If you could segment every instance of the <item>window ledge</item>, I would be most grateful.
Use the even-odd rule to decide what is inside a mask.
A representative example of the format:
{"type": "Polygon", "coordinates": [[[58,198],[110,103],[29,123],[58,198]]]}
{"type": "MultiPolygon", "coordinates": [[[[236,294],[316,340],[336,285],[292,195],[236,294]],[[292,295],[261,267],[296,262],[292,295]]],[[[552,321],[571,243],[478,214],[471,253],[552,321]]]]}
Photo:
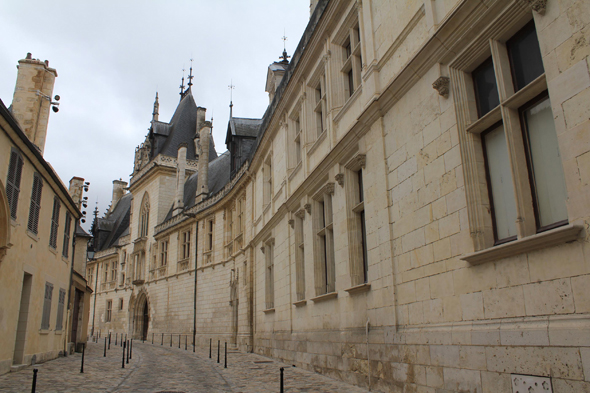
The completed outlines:
{"type": "Polygon", "coordinates": [[[35,234],[28,229],[26,229],[26,233],[30,238],[36,242],[40,241],[39,240],[39,238],[37,234],[35,234]]]}
{"type": "Polygon", "coordinates": [[[323,294],[319,296],[309,299],[315,303],[316,303],[334,298],[337,298],[338,294],[337,292],[332,292],[324,294],[323,294]]]}
{"type": "Polygon", "coordinates": [[[53,333],[56,335],[62,335],[63,330],[57,330],[53,333]]]}
{"type": "Polygon", "coordinates": [[[318,137],[311,147],[309,149],[307,154],[309,155],[313,154],[313,153],[318,147],[326,138],[327,132],[327,128],[322,131],[322,132],[318,137]]]}
{"type": "Polygon", "coordinates": [[[39,329],[39,334],[43,335],[47,335],[49,334],[51,330],[47,329],[39,329]]]}
{"type": "Polygon", "coordinates": [[[344,290],[350,294],[348,295],[353,295],[369,291],[371,287],[371,283],[362,283],[364,284],[357,285],[347,289],[344,290]]]}
{"type": "Polygon", "coordinates": [[[583,226],[570,224],[555,229],[530,236],[507,243],[484,250],[469,254],[460,258],[474,265],[497,260],[503,258],[512,256],[544,248],[551,247],[563,243],[574,241],[578,238],[580,232],[584,229],[583,226]]]}
{"type": "Polygon", "coordinates": [[[307,300],[304,299],[304,300],[297,301],[292,303],[295,307],[300,307],[306,305],[307,301],[307,300]]]}
{"type": "Polygon", "coordinates": [[[342,118],[344,115],[362,93],[362,84],[357,87],[357,88],[352,95],[347,98],[345,103],[340,110],[336,115],[334,118],[334,123],[339,123],[342,118]]]}
{"type": "Polygon", "coordinates": [[[266,309],[262,311],[266,314],[274,313],[275,312],[275,308],[269,308],[271,309],[266,309]]]}
{"type": "Polygon", "coordinates": [[[302,161],[300,160],[297,164],[292,170],[288,177],[289,180],[291,181],[294,176],[298,173],[302,166],[302,161]]]}
{"type": "Polygon", "coordinates": [[[480,134],[498,122],[502,120],[501,105],[498,105],[493,109],[489,112],[473,123],[466,128],[467,133],[480,134]]]}

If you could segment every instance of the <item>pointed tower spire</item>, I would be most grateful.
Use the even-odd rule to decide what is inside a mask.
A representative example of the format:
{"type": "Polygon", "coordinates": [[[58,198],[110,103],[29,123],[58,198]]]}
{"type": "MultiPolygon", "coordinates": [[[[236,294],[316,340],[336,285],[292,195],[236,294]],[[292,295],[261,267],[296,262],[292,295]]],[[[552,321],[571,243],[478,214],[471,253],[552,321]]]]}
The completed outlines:
{"type": "Polygon", "coordinates": [[[228,87],[230,91],[230,106],[229,104],[230,110],[230,120],[233,116],[232,114],[233,108],[233,90],[235,89],[235,85],[233,85],[233,80],[230,80],[230,84],[228,87]]]}
{"type": "Polygon", "coordinates": [[[184,87],[185,89],[184,82],[184,74],[185,70],[184,68],[182,69],[183,73],[182,82],[180,86],[181,91],[180,92],[181,98],[183,97],[184,93],[184,87]]]}
{"type": "Polygon", "coordinates": [[[188,78],[188,88],[190,89],[192,85],[193,85],[192,80],[194,77],[193,75],[192,77],[192,64],[193,60],[191,57],[190,61],[191,63],[190,70],[188,78]]]}
{"type": "Polygon", "coordinates": [[[153,110],[152,116],[153,115],[152,121],[158,121],[159,117],[159,105],[158,92],[156,92],[156,95],[153,110]]]}

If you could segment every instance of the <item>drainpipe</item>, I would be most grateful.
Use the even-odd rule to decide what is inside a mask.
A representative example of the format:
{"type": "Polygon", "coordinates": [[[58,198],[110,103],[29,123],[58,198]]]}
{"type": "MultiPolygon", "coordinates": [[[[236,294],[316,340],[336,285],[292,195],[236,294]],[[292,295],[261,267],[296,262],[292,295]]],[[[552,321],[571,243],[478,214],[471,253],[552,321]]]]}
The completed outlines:
{"type": "Polygon", "coordinates": [[[198,231],[199,223],[200,222],[196,221],[195,240],[195,255],[194,286],[194,290],[193,321],[193,344],[194,342],[193,351],[196,345],[196,321],[197,299],[197,275],[198,245],[198,231]]]}
{"type": "Polygon", "coordinates": [[[93,314],[92,325],[91,335],[94,336],[95,320],[95,319],[96,299],[98,290],[97,288],[98,276],[98,261],[97,263],[95,259],[95,265],[96,269],[95,276],[94,298],[93,314]]]}
{"type": "Polygon", "coordinates": [[[371,368],[369,350],[369,318],[367,318],[366,327],[366,343],[367,351],[368,371],[368,386],[369,392],[371,389],[371,368]]]}
{"type": "Polygon", "coordinates": [[[71,291],[73,282],[74,261],[75,257],[76,229],[79,222],[78,218],[75,222],[72,238],[72,249],[71,262],[69,283],[68,294],[67,312],[66,327],[64,343],[64,353],[68,353],[67,349],[68,337],[70,333],[70,321],[71,309],[70,305],[71,299],[71,291]]]}

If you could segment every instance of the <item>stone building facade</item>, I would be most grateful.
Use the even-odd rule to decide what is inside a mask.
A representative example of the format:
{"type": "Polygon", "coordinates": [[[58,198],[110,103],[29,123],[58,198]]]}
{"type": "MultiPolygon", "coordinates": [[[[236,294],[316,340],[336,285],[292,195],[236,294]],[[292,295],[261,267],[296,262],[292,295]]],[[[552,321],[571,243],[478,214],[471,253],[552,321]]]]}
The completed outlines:
{"type": "MultiPolygon", "coordinates": [[[[386,1],[313,0],[310,22],[291,60],[270,64],[266,87],[271,102],[262,120],[230,118],[226,141],[229,151],[211,159],[201,147],[210,134],[210,124],[198,119],[203,110],[191,104],[195,127],[183,140],[174,137],[159,124],[156,105],[150,134],[136,154],[136,166],[128,191],[96,225],[113,239],[97,253],[98,274],[106,279],[97,290],[96,314],[101,328],[132,332],[137,337],[163,334],[165,344],[181,333],[201,344],[218,339],[374,390],[388,392],[511,392],[535,383],[555,392],[577,392],[590,390],[589,308],[590,132],[588,24],[590,11],[584,0],[386,1]],[[113,285],[105,264],[113,262],[126,278],[113,285]],[[109,299],[123,298],[120,317],[108,312],[109,299]]],[[[177,113],[192,96],[183,92],[177,113]]]]}
{"type": "Polygon", "coordinates": [[[81,239],[90,237],[78,225],[81,214],[80,209],[83,199],[84,179],[73,178],[68,189],[43,156],[47,130],[47,126],[54,83],[57,73],[48,63],[32,58],[30,53],[18,63],[18,76],[12,104],[8,109],[0,100],[0,329],[3,333],[0,339],[0,374],[34,363],[40,363],[72,351],[77,344],[86,342],[86,325],[89,313],[90,291],[85,280],[86,243],[81,239]],[[73,246],[78,238],[78,247],[73,246]]]}

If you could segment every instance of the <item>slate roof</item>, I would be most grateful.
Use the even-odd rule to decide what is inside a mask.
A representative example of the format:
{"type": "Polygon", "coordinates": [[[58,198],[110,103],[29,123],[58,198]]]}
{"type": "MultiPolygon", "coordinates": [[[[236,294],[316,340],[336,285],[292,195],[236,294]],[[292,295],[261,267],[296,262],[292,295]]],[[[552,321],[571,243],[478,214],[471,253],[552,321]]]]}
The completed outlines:
{"type": "Polygon", "coordinates": [[[231,117],[229,121],[228,130],[225,143],[229,143],[230,131],[232,136],[248,137],[252,137],[254,138],[258,136],[259,130],[262,123],[262,119],[242,118],[235,117],[231,117]]]}
{"type": "MultiPolygon", "coordinates": [[[[178,146],[184,142],[188,144],[187,153],[187,159],[192,160],[196,158],[195,151],[195,147],[193,142],[196,132],[197,106],[195,102],[190,88],[185,94],[178,105],[170,123],[160,122],[154,122],[152,128],[152,133],[155,139],[152,154],[152,158],[160,154],[171,157],[177,157],[178,146]],[[161,142],[159,136],[160,136],[166,137],[161,142]]],[[[209,157],[210,161],[217,157],[213,140],[211,137],[209,148],[209,157]]]]}
{"type": "Polygon", "coordinates": [[[98,218],[96,223],[95,242],[95,251],[98,251],[112,247],[120,237],[125,236],[126,233],[129,233],[130,211],[132,197],[132,193],[126,193],[119,201],[113,210],[102,218],[98,218]]]}

